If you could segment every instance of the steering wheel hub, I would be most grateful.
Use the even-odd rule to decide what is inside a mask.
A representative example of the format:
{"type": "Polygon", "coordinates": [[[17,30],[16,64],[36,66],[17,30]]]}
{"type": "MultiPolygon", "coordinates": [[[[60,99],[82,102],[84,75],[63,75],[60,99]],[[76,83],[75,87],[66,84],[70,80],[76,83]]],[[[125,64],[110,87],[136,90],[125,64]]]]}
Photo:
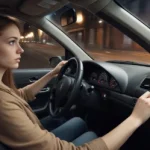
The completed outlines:
{"type": "Polygon", "coordinates": [[[58,83],[56,87],[55,98],[55,105],[58,107],[62,107],[64,105],[68,98],[67,97],[68,94],[72,87],[73,82],[72,79],[65,76],[63,76],[63,77],[58,83]]]}

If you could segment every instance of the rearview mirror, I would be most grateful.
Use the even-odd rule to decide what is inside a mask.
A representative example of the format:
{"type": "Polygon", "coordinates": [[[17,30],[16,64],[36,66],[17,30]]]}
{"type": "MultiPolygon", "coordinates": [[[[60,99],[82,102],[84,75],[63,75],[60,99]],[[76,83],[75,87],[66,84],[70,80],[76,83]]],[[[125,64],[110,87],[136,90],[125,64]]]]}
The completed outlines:
{"type": "Polygon", "coordinates": [[[76,13],[74,9],[70,8],[69,9],[62,13],[61,17],[60,18],[60,23],[62,27],[69,25],[76,22],[76,13]]]}
{"type": "Polygon", "coordinates": [[[61,25],[62,27],[67,26],[76,22],[77,19],[76,14],[76,10],[69,5],[67,5],[54,12],[48,15],[47,16],[46,18],[51,21],[56,23],[57,24],[61,25]]]}

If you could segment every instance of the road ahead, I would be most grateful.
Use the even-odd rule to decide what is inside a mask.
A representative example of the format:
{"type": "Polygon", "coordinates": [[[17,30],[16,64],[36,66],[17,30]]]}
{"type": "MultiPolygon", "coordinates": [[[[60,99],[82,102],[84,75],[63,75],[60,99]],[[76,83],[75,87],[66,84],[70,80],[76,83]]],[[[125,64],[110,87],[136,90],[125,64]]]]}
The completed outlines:
{"type": "MultiPolygon", "coordinates": [[[[20,68],[32,68],[49,67],[49,58],[55,56],[62,56],[64,55],[64,51],[63,48],[57,46],[35,43],[26,43],[28,44],[23,44],[22,47],[23,47],[25,51],[23,55],[22,54],[22,59],[20,64],[20,68]]],[[[150,63],[150,55],[148,52],[132,51],[106,50],[87,50],[87,54],[88,52],[90,56],[92,56],[95,60],[99,61],[116,60],[118,60],[133,61],[146,63],[150,63]]]]}

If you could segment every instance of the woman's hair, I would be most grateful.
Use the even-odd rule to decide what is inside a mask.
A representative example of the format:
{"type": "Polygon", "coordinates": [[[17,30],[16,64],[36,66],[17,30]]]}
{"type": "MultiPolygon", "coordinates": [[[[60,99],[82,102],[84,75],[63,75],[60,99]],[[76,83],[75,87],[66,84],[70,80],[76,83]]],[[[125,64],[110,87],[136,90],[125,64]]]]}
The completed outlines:
{"type": "Polygon", "coordinates": [[[17,26],[21,34],[21,27],[19,21],[14,18],[10,17],[0,16],[0,34],[2,30],[3,31],[4,30],[11,25],[13,25],[13,24],[17,26]]]}
{"type": "MultiPolygon", "coordinates": [[[[1,37],[1,32],[11,25],[16,25],[18,28],[21,33],[21,29],[19,23],[19,21],[18,23],[15,19],[3,16],[0,16],[0,35],[1,37]]],[[[4,74],[2,78],[2,82],[7,86],[13,89],[16,93],[17,95],[18,93],[18,91],[15,85],[13,77],[12,71],[11,69],[7,69],[4,74]]]]}
{"type": "Polygon", "coordinates": [[[13,76],[12,71],[11,69],[7,69],[4,74],[2,78],[2,81],[5,85],[14,90],[15,93],[19,95],[18,91],[15,85],[13,76]]]}

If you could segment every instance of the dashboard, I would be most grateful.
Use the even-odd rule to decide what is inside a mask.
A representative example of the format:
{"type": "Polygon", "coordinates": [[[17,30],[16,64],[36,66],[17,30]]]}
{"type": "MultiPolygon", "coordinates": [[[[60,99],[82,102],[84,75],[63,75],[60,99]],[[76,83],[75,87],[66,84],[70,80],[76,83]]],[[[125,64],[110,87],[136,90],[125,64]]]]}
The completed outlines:
{"type": "MultiPolygon", "coordinates": [[[[113,63],[107,62],[85,61],[83,63],[84,72],[83,75],[82,86],[80,94],[81,94],[80,98],[81,98],[83,103],[88,104],[91,108],[92,104],[95,107],[102,104],[97,103],[99,102],[97,101],[102,101],[107,99],[110,103],[114,101],[118,103],[118,102],[129,106],[129,107],[133,107],[135,104],[137,99],[143,94],[147,91],[150,91],[150,66],[145,66],[125,64],[113,63]]],[[[66,74],[68,74],[73,77],[75,77],[76,73],[76,64],[72,63],[66,71],[66,74]]]]}
{"type": "MultiPolygon", "coordinates": [[[[97,116],[97,120],[100,120],[100,126],[103,121],[104,123],[104,128],[108,126],[114,125],[114,123],[118,124],[132,113],[133,108],[139,97],[147,91],[150,91],[150,66],[144,66],[129,64],[123,64],[106,62],[86,61],[84,63],[83,61],[84,71],[83,80],[82,82],[83,86],[81,92],[80,100],[82,105],[88,110],[92,113],[92,112],[96,112],[92,119],[97,116]],[[107,120],[110,116],[110,119],[107,123],[107,120]],[[101,114],[103,115],[98,115],[101,114]],[[100,119],[103,118],[105,119],[100,119]]],[[[144,137],[144,143],[148,138],[149,140],[150,135],[149,128],[150,122],[146,122],[148,123],[140,129],[140,133],[138,137],[144,137]]],[[[135,143],[137,140],[136,138],[135,143]]]]}
{"type": "Polygon", "coordinates": [[[97,101],[101,101],[105,100],[106,102],[106,97],[109,102],[117,102],[130,106],[128,107],[132,107],[134,106],[137,99],[138,98],[144,93],[148,90],[150,90],[150,67],[146,66],[124,64],[105,62],[85,61],[83,63],[84,69],[83,80],[83,84],[84,86],[82,92],[82,97],[81,95],[82,100],[82,102],[84,98],[87,105],[87,101],[89,100],[89,104],[88,105],[90,106],[94,105],[96,108],[98,104],[95,99],[97,98],[97,101]],[[92,103],[94,103],[95,100],[95,105],[92,103]]]}

